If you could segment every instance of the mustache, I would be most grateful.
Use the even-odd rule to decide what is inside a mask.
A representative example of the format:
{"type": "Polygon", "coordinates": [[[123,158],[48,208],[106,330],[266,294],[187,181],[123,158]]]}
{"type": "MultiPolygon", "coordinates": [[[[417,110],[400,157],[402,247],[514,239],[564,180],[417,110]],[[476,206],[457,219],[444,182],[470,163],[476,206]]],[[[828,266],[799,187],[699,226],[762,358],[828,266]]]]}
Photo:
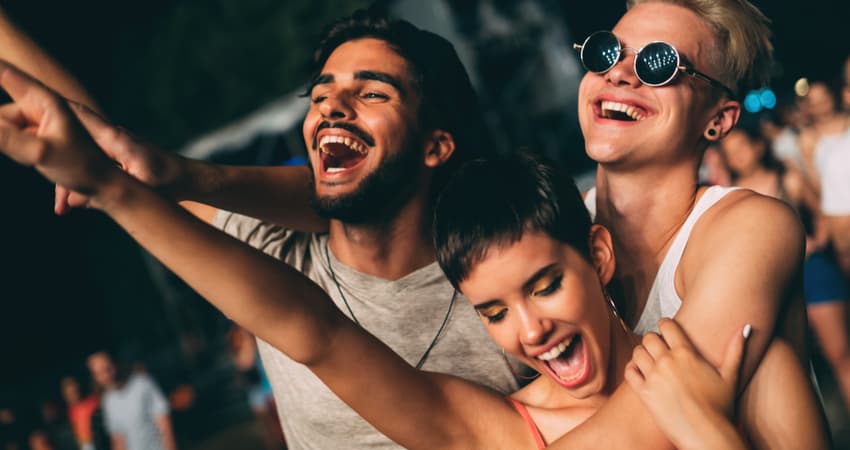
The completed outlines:
{"type": "Polygon", "coordinates": [[[317,128],[313,138],[312,145],[314,151],[317,147],[317,136],[320,131],[324,129],[331,129],[335,128],[345,130],[350,132],[362,140],[370,147],[374,147],[375,143],[374,139],[367,133],[355,125],[350,123],[342,122],[331,123],[327,121],[322,121],[317,128]]]}

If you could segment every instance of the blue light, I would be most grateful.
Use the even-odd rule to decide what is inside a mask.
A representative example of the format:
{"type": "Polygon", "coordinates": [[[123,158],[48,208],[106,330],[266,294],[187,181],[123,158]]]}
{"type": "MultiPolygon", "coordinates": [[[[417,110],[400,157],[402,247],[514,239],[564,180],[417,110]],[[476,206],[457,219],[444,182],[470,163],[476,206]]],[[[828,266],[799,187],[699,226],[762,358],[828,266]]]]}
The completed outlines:
{"type": "Polygon", "coordinates": [[[744,106],[746,110],[751,113],[755,113],[759,112],[762,108],[762,104],[760,100],[760,95],[755,92],[751,92],[746,95],[744,102],[744,106]]]}
{"type": "Polygon", "coordinates": [[[773,109],[776,105],[777,100],[774,92],[769,88],[764,88],[759,95],[759,99],[760,103],[764,108],[769,109],[773,109]]]}

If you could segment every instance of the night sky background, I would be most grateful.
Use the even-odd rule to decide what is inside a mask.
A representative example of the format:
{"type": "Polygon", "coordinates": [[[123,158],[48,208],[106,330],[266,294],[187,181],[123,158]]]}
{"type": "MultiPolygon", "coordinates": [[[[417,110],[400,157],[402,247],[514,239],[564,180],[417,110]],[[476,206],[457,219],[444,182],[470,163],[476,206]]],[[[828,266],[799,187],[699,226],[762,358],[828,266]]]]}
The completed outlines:
{"type": "MultiPolygon", "coordinates": [[[[231,121],[298,87],[305,79],[309,54],[326,22],[368,2],[346,1],[221,0],[61,1],[29,0],[3,3],[11,16],[81,80],[114,121],[167,148],[176,148],[192,137],[231,121]]],[[[117,227],[97,212],[78,211],[64,218],[52,215],[52,187],[35,173],[0,157],[0,191],[3,197],[0,236],[3,263],[0,282],[0,397],[35,380],[57,380],[63,370],[82,369],[82,359],[91,351],[118,341],[132,341],[141,353],[172,342],[173,336],[160,324],[164,314],[138,248],[117,227]]],[[[787,91],[797,77],[837,78],[841,62],[850,52],[850,1],[756,1],[773,21],[778,62],[773,88],[779,93],[787,91]]],[[[571,34],[576,38],[612,25],[624,10],[623,0],[560,1],[571,34]]]]}

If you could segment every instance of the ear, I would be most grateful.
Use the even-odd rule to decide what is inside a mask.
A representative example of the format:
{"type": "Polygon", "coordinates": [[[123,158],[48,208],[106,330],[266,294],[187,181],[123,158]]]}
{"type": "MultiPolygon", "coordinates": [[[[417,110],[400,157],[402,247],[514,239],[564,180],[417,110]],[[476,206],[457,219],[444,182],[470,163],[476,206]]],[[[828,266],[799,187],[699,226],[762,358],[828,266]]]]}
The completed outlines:
{"type": "Polygon", "coordinates": [[[703,134],[704,138],[710,142],[715,142],[725,137],[738,121],[741,113],[741,103],[735,100],[724,100],[719,106],[718,110],[708,123],[703,134]]]}
{"type": "Polygon", "coordinates": [[[614,275],[616,264],[611,235],[607,229],[603,226],[595,223],[591,228],[590,235],[590,252],[592,263],[603,286],[607,285],[614,275]]]}
{"type": "Polygon", "coordinates": [[[425,142],[425,149],[424,160],[426,167],[435,168],[445,163],[451,156],[455,149],[455,142],[451,133],[441,130],[434,130],[427,138],[425,142]]]}

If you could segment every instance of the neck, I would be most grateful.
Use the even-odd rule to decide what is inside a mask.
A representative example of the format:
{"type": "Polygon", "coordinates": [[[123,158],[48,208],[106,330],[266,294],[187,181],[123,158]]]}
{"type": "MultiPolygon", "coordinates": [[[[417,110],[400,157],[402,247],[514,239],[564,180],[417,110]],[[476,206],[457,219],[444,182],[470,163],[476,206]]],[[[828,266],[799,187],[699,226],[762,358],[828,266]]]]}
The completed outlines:
{"type": "Polygon", "coordinates": [[[745,171],[739,172],[735,180],[737,184],[744,184],[752,180],[761,177],[773,172],[761,165],[757,165],[745,171]]]}
{"type": "Polygon", "coordinates": [[[433,246],[430,237],[430,227],[431,211],[427,193],[417,194],[401,208],[397,214],[387,220],[366,224],[353,224],[332,220],[330,225],[329,246],[338,260],[348,266],[360,272],[390,280],[396,280],[412,272],[433,262],[435,258],[433,246]]]}
{"type": "Polygon", "coordinates": [[[607,379],[607,385],[603,392],[609,395],[621,385],[624,381],[624,373],[626,365],[632,358],[634,348],[640,341],[640,336],[631,331],[620,318],[611,314],[611,327],[610,356],[607,379]]]}
{"type": "Polygon", "coordinates": [[[673,238],[689,214],[698,194],[696,162],[687,162],[674,166],[666,166],[655,169],[647,168],[632,172],[613,172],[600,165],[597,174],[596,222],[603,225],[612,233],[617,265],[614,290],[616,296],[623,299],[622,315],[628,324],[634,326],[644,307],[648,293],[662,259],[673,238]]]}

